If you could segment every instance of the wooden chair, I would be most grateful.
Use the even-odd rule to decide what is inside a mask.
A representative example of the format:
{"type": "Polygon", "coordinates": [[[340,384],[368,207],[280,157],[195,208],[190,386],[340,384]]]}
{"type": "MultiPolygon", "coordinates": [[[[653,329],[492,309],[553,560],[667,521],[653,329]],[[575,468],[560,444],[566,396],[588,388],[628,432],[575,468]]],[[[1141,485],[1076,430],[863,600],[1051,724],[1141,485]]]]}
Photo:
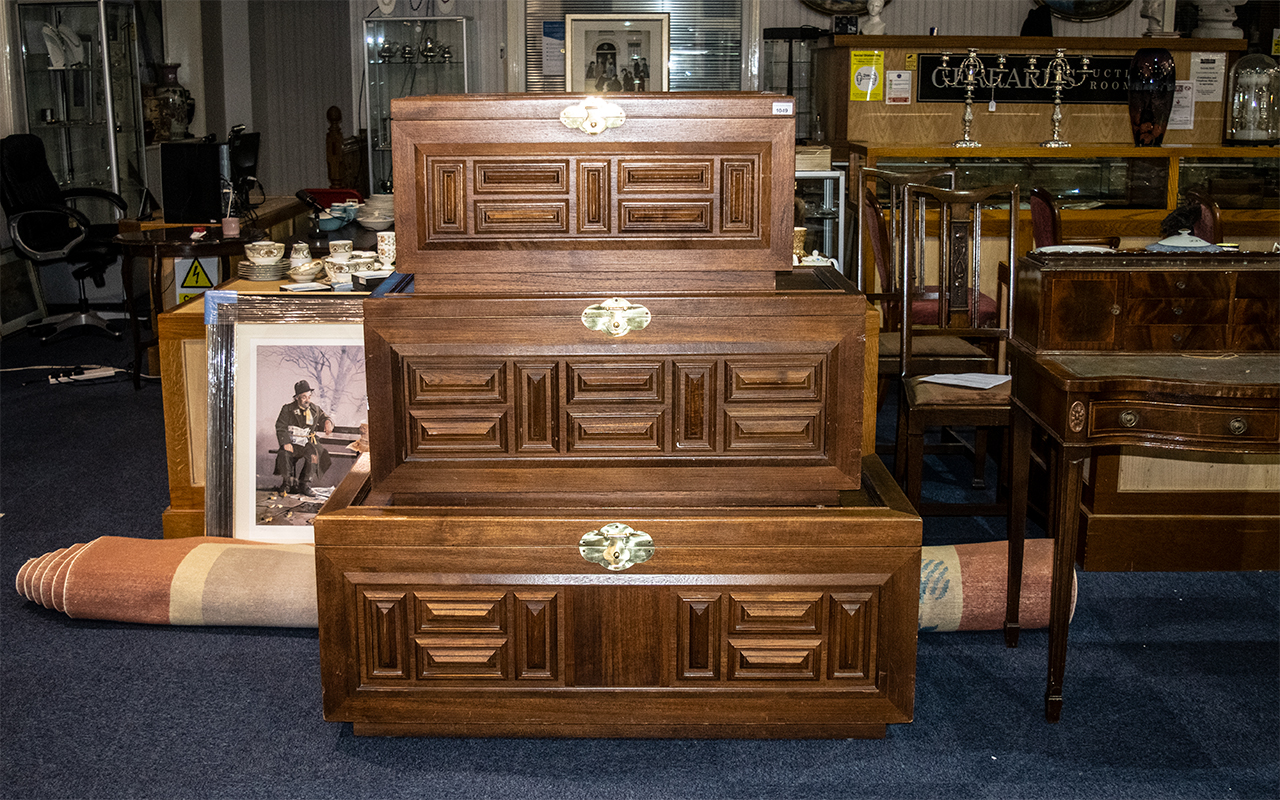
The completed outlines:
{"type": "Polygon", "coordinates": [[[1036,187],[1031,190],[1029,200],[1034,247],[1038,249],[1042,247],[1064,245],[1092,245],[1119,248],[1121,240],[1120,236],[1094,237],[1063,237],[1061,233],[1061,222],[1055,196],[1042,187],[1036,187]]]}
{"type": "MultiPolygon", "coordinates": [[[[860,220],[854,243],[859,275],[865,275],[864,259],[871,254],[878,291],[865,293],[869,302],[878,302],[882,313],[881,335],[878,344],[878,403],[882,403],[899,371],[900,340],[896,334],[901,322],[903,270],[906,258],[903,248],[907,240],[903,228],[906,218],[904,210],[906,187],[909,183],[927,184],[932,181],[945,181],[950,186],[954,183],[955,170],[939,169],[908,173],[898,173],[862,167],[853,186],[851,200],[861,198],[850,206],[859,209],[860,220]],[[885,219],[885,208],[880,205],[879,188],[887,189],[889,221],[885,219]]],[[[928,360],[927,370],[933,373],[986,371],[992,358],[979,347],[958,337],[931,337],[920,343],[917,357],[928,360]]],[[[923,292],[915,299],[912,318],[928,320],[936,313],[937,293],[935,286],[932,292],[923,292]]]]}
{"type": "MultiPolygon", "coordinates": [[[[995,430],[1002,445],[1012,418],[1008,381],[991,389],[964,388],[931,382],[931,360],[921,343],[932,337],[957,337],[987,346],[983,349],[992,356],[984,372],[1008,375],[1006,348],[1011,329],[1013,288],[1010,268],[1017,257],[1018,185],[1012,184],[965,191],[908,185],[906,201],[909,262],[904,270],[903,309],[899,330],[899,403],[895,453],[895,475],[913,506],[923,515],[1007,515],[1013,528],[1012,507],[1000,480],[995,503],[921,503],[925,431],[932,429],[975,428],[974,451],[975,486],[980,484],[978,477],[985,469],[987,434],[995,430]],[[983,236],[999,235],[992,231],[991,212],[1007,202],[1008,210],[1008,247],[1000,276],[998,313],[992,318],[980,313],[983,236]],[[917,324],[906,309],[919,281],[936,282],[939,294],[932,325],[917,324]]],[[[1009,461],[1001,458],[1002,470],[1009,461]]]]}

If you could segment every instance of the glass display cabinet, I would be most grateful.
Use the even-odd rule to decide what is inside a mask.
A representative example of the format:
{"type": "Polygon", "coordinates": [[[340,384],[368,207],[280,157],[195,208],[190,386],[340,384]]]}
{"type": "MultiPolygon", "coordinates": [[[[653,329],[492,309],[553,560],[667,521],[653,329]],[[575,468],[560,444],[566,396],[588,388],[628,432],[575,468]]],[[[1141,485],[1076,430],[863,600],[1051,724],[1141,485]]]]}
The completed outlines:
{"type": "Polygon", "coordinates": [[[841,170],[796,171],[796,195],[805,205],[805,226],[810,231],[806,235],[806,253],[817,249],[822,255],[836,260],[841,271],[849,275],[844,255],[845,236],[844,231],[844,205],[846,194],[846,174],[841,170]]]}
{"type": "Polygon", "coordinates": [[[471,52],[469,19],[462,17],[384,17],[365,19],[365,55],[368,97],[369,194],[388,194],[393,192],[390,124],[390,101],[401,97],[440,94],[459,94],[468,92],[471,52]]]}
{"type": "MultiPolygon", "coordinates": [[[[94,2],[45,2],[18,0],[15,13],[23,108],[27,130],[43,139],[48,164],[62,187],[96,187],[117,192],[128,202],[132,213],[140,207],[146,184],[144,143],[134,7],[132,3],[101,0],[94,2]]],[[[88,203],[81,209],[96,223],[112,222],[111,210],[100,203],[88,203]]]]}

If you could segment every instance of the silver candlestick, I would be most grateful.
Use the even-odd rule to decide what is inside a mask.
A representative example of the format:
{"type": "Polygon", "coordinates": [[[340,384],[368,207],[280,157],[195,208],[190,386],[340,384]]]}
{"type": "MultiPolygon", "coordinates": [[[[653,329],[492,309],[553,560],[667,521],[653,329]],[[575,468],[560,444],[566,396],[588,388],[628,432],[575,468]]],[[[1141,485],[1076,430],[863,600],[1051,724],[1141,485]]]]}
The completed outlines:
{"type": "Polygon", "coordinates": [[[962,61],[953,75],[949,70],[950,53],[944,52],[941,57],[942,77],[943,82],[947,87],[963,86],[965,90],[965,107],[963,117],[963,137],[953,142],[953,147],[980,147],[982,143],[972,140],[971,135],[973,94],[976,88],[984,82],[985,69],[977,54],[977,48],[968,48],[968,54],[962,61]]]}
{"type": "Polygon", "coordinates": [[[1065,54],[1065,49],[1058,48],[1044,69],[1042,74],[1038,73],[1036,64],[1038,56],[1030,56],[1028,67],[1029,81],[1038,88],[1047,88],[1052,86],[1054,93],[1054,106],[1052,116],[1052,135],[1050,139],[1040,143],[1041,147],[1071,147],[1070,143],[1060,137],[1060,127],[1062,118],[1061,107],[1061,96],[1064,89],[1078,87],[1092,71],[1088,68],[1090,57],[1086,55],[1081,56],[1080,70],[1073,70],[1065,54]]]}

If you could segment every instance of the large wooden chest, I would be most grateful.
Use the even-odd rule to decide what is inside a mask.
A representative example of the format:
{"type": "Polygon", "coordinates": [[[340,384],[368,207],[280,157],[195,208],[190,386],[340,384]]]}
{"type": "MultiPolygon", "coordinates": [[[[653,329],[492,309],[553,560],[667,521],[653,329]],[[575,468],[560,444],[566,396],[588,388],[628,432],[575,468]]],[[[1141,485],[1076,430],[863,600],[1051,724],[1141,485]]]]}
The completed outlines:
{"type": "Polygon", "coordinates": [[[825,267],[779,274],[774,291],[723,295],[682,291],[624,297],[644,326],[614,336],[601,321],[613,317],[597,310],[610,297],[456,297],[420,292],[369,299],[364,303],[373,485],[398,496],[399,502],[520,505],[573,502],[612,505],[620,495],[630,504],[689,505],[836,504],[841,491],[859,488],[865,300],[837,271],[825,267]]]}
{"type": "Polygon", "coordinates": [[[461,95],[393,99],[392,145],[396,193],[397,269],[420,276],[420,287],[447,293],[470,294],[517,291],[545,293],[682,289],[732,291],[772,288],[774,271],[791,267],[794,188],[794,105],[791,98],[753,93],[614,94],[602,99],[570,94],[461,95]]]}
{"type": "Polygon", "coordinates": [[[845,493],[845,506],[764,508],[644,508],[618,498],[613,507],[497,508],[392,505],[390,496],[373,489],[363,457],[315,521],[321,651],[325,719],[353,723],[355,733],[376,735],[642,737],[877,737],[888,723],[909,722],[913,713],[921,522],[875,456],[866,459],[861,490],[845,493]]]}

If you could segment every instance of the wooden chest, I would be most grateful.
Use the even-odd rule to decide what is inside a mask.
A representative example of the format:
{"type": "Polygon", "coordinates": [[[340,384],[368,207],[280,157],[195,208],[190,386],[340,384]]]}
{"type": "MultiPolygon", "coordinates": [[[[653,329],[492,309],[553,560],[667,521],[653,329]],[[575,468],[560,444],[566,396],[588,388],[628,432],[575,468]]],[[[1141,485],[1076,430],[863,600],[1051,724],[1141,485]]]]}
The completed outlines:
{"type": "Polygon", "coordinates": [[[668,505],[782,505],[839,503],[839,492],[858,488],[860,480],[865,299],[835,270],[822,268],[780,273],[773,291],[727,295],[686,292],[634,295],[624,298],[646,324],[617,336],[602,328],[605,312],[590,316],[609,296],[527,297],[457,297],[422,292],[369,299],[364,303],[373,485],[403,503],[531,505],[586,503],[668,505]]]}
{"type": "Polygon", "coordinates": [[[443,293],[482,294],[497,292],[630,292],[674,289],[732,291],[771,289],[774,271],[791,266],[794,187],[794,105],[791,98],[753,93],[614,94],[602,99],[570,94],[457,95],[393,99],[392,145],[396,193],[397,269],[420,276],[420,287],[443,293]]]}
{"type": "Polygon", "coordinates": [[[846,493],[844,507],[644,508],[618,498],[613,507],[501,508],[392,505],[390,496],[373,490],[363,457],[315,521],[324,718],[353,723],[357,735],[836,738],[883,736],[887,723],[909,722],[913,713],[921,522],[878,460],[870,456],[860,490],[846,493]]]}

